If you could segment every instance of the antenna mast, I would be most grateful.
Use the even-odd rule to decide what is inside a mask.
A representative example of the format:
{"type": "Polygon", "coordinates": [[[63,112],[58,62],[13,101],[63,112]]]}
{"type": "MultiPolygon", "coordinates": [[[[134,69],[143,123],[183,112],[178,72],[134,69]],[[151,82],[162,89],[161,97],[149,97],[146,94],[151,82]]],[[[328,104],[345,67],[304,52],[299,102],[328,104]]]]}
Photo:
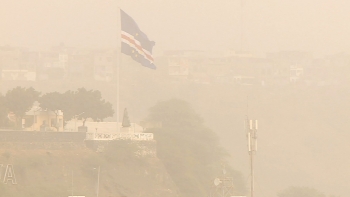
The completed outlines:
{"type": "Polygon", "coordinates": [[[245,129],[247,134],[248,144],[248,151],[250,158],[250,166],[251,178],[250,197],[254,197],[254,167],[253,163],[254,155],[256,154],[257,150],[257,139],[258,121],[256,120],[250,120],[247,115],[247,117],[245,123],[245,129]]]}

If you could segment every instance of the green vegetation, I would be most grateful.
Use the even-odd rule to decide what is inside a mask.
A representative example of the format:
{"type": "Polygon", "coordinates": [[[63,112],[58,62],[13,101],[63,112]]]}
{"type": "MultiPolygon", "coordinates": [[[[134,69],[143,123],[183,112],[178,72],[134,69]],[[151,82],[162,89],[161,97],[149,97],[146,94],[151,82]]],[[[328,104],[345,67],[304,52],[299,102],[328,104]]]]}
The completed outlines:
{"type": "Polygon", "coordinates": [[[92,150],[83,148],[67,150],[7,150],[0,150],[0,158],[4,164],[13,164],[18,185],[5,184],[0,181],[0,197],[45,197],[49,196],[54,197],[70,196],[73,188],[73,195],[92,196],[96,196],[98,169],[100,169],[99,177],[100,183],[99,192],[100,196],[124,196],[163,197],[161,196],[175,197],[176,191],[175,187],[158,158],[150,157],[141,157],[134,153],[138,147],[137,143],[129,141],[116,141],[109,143],[104,143],[105,151],[100,154],[92,150]]]}
{"type": "Polygon", "coordinates": [[[4,104],[8,111],[10,111],[16,114],[15,124],[17,128],[21,128],[21,125],[22,117],[24,117],[25,113],[31,109],[33,104],[38,98],[40,94],[40,92],[38,92],[32,88],[28,88],[16,87],[6,93],[4,101],[4,104]]]}
{"type": "Polygon", "coordinates": [[[56,115],[56,119],[60,109],[64,114],[64,122],[68,121],[80,114],[79,118],[83,118],[83,125],[88,117],[96,121],[101,121],[105,118],[113,116],[114,112],[112,104],[102,99],[101,92],[96,90],[87,90],[84,88],[80,88],[76,91],[67,91],[64,93],[54,92],[46,93],[40,97],[41,93],[31,88],[17,87],[8,91],[5,96],[0,95],[0,127],[9,127],[13,129],[21,129],[21,121],[25,114],[27,112],[32,108],[35,101],[40,102],[40,107],[44,110],[52,110],[56,115]],[[8,116],[9,111],[10,112],[14,113],[16,118],[15,125],[11,126],[11,121],[9,121],[8,116]]]}
{"type": "MultiPolygon", "coordinates": [[[[201,117],[193,110],[189,104],[181,100],[174,99],[160,102],[150,109],[150,113],[147,120],[153,122],[162,122],[162,128],[152,128],[146,132],[153,132],[157,141],[157,150],[158,156],[163,162],[166,168],[176,184],[180,191],[181,196],[208,196],[210,189],[213,185],[212,181],[217,177],[222,175],[222,163],[226,163],[226,160],[229,155],[220,147],[218,138],[216,134],[205,126],[201,117]]],[[[234,178],[235,193],[242,196],[245,192],[244,182],[240,173],[233,170],[226,165],[227,175],[234,178]]]]}
{"type": "MultiPolygon", "coordinates": [[[[58,120],[57,118],[59,114],[59,110],[62,110],[64,106],[65,103],[62,102],[63,98],[63,94],[61,94],[57,92],[54,92],[50,93],[44,94],[39,100],[41,108],[53,111],[56,115],[56,122],[58,122],[58,120]]],[[[56,130],[59,131],[59,126],[60,125],[56,124],[56,130]]]]}
{"type": "Polygon", "coordinates": [[[142,159],[139,157],[137,157],[136,153],[138,149],[138,147],[136,144],[129,140],[123,140],[121,141],[113,141],[109,143],[107,148],[103,153],[104,156],[106,160],[116,163],[121,163],[128,164],[135,163],[142,159]]]}
{"type": "Polygon", "coordinates": [[[7,111],[4,109],[6,109],[5,106],[6,106],[5,102],[5,98],[4,96],[0,94],[0,125],[7,126],[8,123],[7,118],[7,111]]]}
{"type": "Polygon", "coordinates": [[[87,90],[84,88],[80,88],[75,92],[73,92],[73,95],[70,95],[74,98],[73,101],[73,109],[75,114],[81,114],[80,116],[83,120],[83,127],[85,124],[85,122],[87,118],[91,118],[95,121],[100,121],[108,117],[113,116],[114,112],[112,106],[112,104],[102,99],[101,92],[96,90],[95,91],[91,90],[87,90]]]}
{"type": "Polygon", "coordinates": [[[62,110],[64,114],[64,120],[68,121],[75,117],[75,116],[80,115],[76,118],[83,118],[83,127],[87,118],[91,118],[95,121],[101,121],[105,118],[113,116],[114,112],[112,104],[103,100],[100,91],[88,90],[84,88],[80,88],[76,91],[67,91],[63,94],[55,92],[48,93],[44,95],[39,99],[41,109],[46,109],[54,111],[57,115],[58,110],[62,110]]]}
{"type": "Polygon", "coordinates": [[[122,127],[130,127],[131,126],[127,110],[125,107],[124,111],[122,123],[122,127]]]}

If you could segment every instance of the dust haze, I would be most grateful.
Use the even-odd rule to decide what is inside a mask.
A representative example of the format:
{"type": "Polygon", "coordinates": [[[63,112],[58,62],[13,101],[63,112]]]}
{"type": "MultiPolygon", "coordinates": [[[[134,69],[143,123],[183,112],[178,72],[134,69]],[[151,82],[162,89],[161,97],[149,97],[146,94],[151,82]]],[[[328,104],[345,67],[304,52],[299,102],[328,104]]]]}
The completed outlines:
{"type": "MultiPolygon", "coordinates": [[[[248,0],[79,0],[1,0],[0,5],[0,111],[0,124],[0,164],[6,165],[11,162],[16,173],[18,187],[25,184],[25,168],[17,158],[29,151],[33,156],[28,162],[49,155],[44,152],[37,152],[32,150],[60,151],[77,164],[73,169],[81,176],[81,184],[94,186],[99,164],[105,169],[114,169],[114,161],[121,167],[111,173],[107,183],[102,183],[100,196],[218,196],[251,196],[251,168],[245,120],[258,120],[259,124],[257,131],[258,148],[254,154],[254,197],[294,197],[304,190],[309,192],[305,197],[331,196],[336,197],[349,195],[350,160],[346,156],[350,149],[348,141],[350,85],[350,27],[349,1],[311,0],[306,1],[248,0]],[[216,174],[192,173],[196,167],[182,171],[174,166],[176,149],[170,146],[171,138],[182,139],[175,135],[165,136],[172,131],[191,131],[191,124],[198,135],[207,135],[207,130],[213,131],[213,141],[202,141],[196,145],[204,145],[222,147],[230,156],[221,158],[211,155],[216,169],[226,165],[230,168],[234,181],[231,194],[224,195],[214,194],[215,186],[214,179],[223,175],[220,168],[216,174]],[[107,153],[114,153],[108,149],[101,154],[95,155],[100,149],[93,132],[136,132],[139,138],[158,142],[136,146],[151,154],[157,169],[148,169],[145,163],[142,167],[128,168],[129,163],[149,162],[130,159],[124,151],[117,151],[125,160],[109,157],[107,153]],[[134,19],[139,27],[155,44],[153,51],[155,70],[147,68],[126,55],[120,55],[120,8],[134,19]],[[53,105],[47,100],[64,103],[48,116],[56,122],[49,132],[36,123],[37,109],[53,105]],[[18,105],[9,101],[33,98],[16,96],[15,87],[22,87],[36,96],[30,108],[21,116],[10,107],[18,105]],[[157,182],[159,178],[139,179],[137,172],[163,174],[162,184],[157,182]],[[48,146],[22,145],[29,138],[39,144],[47,139],[56,142],[48,146]],[[63,143],[78,143],[73,150],[58,145],[57,138],[63,143]],[[17,137],[26,132],[35,132],[38,137],[17,137]],[[188,124],[180,117],[192,118],[195,123],[188,124]],[[84,154],[90,159],[80,160],[75,154],[84,154]],[[63,99],[55,99],[44,94],[54,93],[63,99]],[[34,116],[22,122],[15,118],[34,116]],[[52,139],[46,136],[43,132],[55,133],[52,139]],[[177,193],[160,193],[161,188],[177,193]],[[173,110],[179,117],[172,117],[168,110],[173,110]],[[191,185],[182,181],[193,178],[191,185]],[[174,150],[174,160],[167,154],[174,150]],[[131,179],[123,183],[123,176],[131,179]],[[179,121],[178,125],[165,122],[179,121]],[[73,96],[71,107],[67,104],[73,96]],[[109,158],[103,163],[101,157],[109,158]],[[139,181],[132,184],[133,177],[139,181]],[[169,115],[169,119],[158,114],[169,115]],[[90,113],[87,107],[94,108],[90,113]],[[15,135],[9,131],[20,132],[15,135]],[[104,121],[106,126],[99,127],[104,121]]],[[[62,189],[67,186],[66,193],[60,191],[52,196],[71,196],[70,173],[68,169],[62,189]]],[[[41,179],[50,169],[47,165],[41,175],[33,172],[27,168],[27,177],[33,173],[36,179],[41,179]]],[[[57,169],[66,169],[68,164],[53,156],[52,162],[57,162],[57,169]]],[[[20,189],[9,189],[3,194],[20,195],[27,187],[20,189]]],[[[121,143],[110,147],[120,149],[127,149],[131,155],[133,148],[121,143]]],[[[185,164],[201,166],[188,157],[180,160],[185,164]]],[[[81,194],[85,191],[92,196],[100,193],[81,186],[81,194]]],[[[36,193],[34,188],[28,194],[36,193]]],[[[61,181],[51,183],[61,185],[61,181]]],[[[48,190],[48,195],[55,190],[48,190]]]]}
{"type": "Polygon", "coordinates": [[[245,45],[249,51],[266,52],[285,50],[296,50],[309,51],[317,55],[327,55],[350,50],[347,36],[350,31],[347,24],[349,2],[345,1],[332,2],[327,0],[315,1],[276,1],[272,0],[262,1],[246,1],[244,11],[240,9],[241,2],[237,0],[224,0],[216,2],[206,0],[200,1],[186,1],[182,0],[152,1],[141,0],[137,1],[114,1],[108,0],[96,1],[92,0],[58,1],[45,1],[41,0],[25,1],[16,1],[2,0],[1,5],[1,43],[13,45],[28,46],[49,46],[63,42],[70,46],[100,46],[117,47],[116,35],[118,20],[117,12],[118,6],[126,10],[137,19],[143,29],[149,36],[157,41],[157,51],[177,49],[202,49],[209,50],[232,49],[239,50],[241,31],[240,18],[243,11],[245,45]]]}

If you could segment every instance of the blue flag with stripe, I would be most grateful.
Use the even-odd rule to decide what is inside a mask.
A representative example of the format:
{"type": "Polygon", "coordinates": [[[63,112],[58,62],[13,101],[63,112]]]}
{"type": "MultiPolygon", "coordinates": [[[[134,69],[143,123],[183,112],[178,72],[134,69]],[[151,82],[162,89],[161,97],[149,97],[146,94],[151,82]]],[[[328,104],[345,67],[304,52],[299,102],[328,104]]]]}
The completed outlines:
{"type": "Polygon", "coordinates": [[[147,35],[140,30],[136,22],[127,14],[122,10],[120,10],[121,18],[121,52],[129,56],[134,60],[138,62],[143,66],[153,69],[156,69],[156,66],[154,64],[154,60],[152,54],[152,50],[155,42],[148,39],[147,35]]]}

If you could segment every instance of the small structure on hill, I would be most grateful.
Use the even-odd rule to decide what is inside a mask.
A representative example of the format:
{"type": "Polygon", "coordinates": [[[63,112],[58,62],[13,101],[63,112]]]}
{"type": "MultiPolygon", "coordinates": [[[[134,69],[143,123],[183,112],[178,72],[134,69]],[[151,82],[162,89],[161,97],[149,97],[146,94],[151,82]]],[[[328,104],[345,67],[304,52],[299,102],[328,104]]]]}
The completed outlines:
{"type": "Polygon", "coordinates": [[[25,116],[23,118],[22,122],[24,130],[31,131],[63,131],[63,126],[64,128],[63,121],[63,112],[59,110],[55,112],[53,111],[48,110],[44,110],[39,107],[34,105],[31,110],[27,112],[25,116]]]}
{"type": "Polygon", "coordinates": [[[113,122],[86,122],[87,127],[91,127],[96,129],[89,129],[89,130],[86,135],[86,140],[97,140],[101,141],[116,140],[126,140],[141,141],[145,141],[154,140],[153,135],[153,133],[145,133],[143,132],[143,128],[139,125],[135,123],[131,123],[128,114],[127,110],[125,107],[123,119],[121,123],[113,122]],[[120,128],[120,132],[117,131],[118,126],[120,128]]]}

